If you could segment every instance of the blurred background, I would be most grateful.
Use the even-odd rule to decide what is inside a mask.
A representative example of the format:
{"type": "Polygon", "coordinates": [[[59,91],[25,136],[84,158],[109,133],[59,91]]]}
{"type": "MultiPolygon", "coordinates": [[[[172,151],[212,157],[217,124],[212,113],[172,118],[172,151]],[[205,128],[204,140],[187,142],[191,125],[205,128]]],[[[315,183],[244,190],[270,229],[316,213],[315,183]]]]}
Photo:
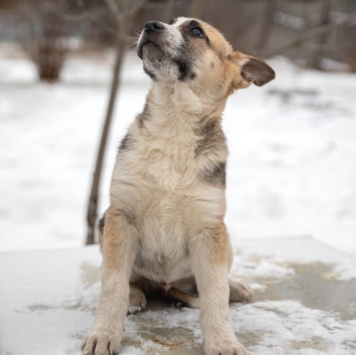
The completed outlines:
{"type": "Polygon", "coordinates": [[[356,1],[352,0],[127,0],[0,0],[0,251],[71,247],[95,242],[94,225],[107,206],[110,177],[118,144],[130,123],[143,107],[150,81],[143,72],[141,63],[135,52],[135,41],[146,22],[150,20],[168,21],[178,16],[198,17],[217,27],[238,50],[267,60],[277,73],[276,80],[262,88],[253,87],[236,93],[228,102],[224,122],[230,149],[227,196],[228,208],[226,220],[233,241],[236,246],[240,238],[286,237],[308,235],[355,256],[356,249],[356,75],[356,1]]]}

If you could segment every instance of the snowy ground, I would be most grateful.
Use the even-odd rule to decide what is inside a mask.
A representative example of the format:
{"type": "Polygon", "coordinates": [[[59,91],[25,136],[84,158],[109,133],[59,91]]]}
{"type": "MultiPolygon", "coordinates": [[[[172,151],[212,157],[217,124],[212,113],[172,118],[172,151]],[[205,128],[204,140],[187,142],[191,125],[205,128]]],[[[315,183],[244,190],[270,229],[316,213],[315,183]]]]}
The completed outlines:
{"type": "MultiPolygon", "coordinates": [[[[356,307],[354,298],[356,287],[356,263],[355,259],[308,238],[242,239],[232,270],[232,277],[241,276],[256,289],[252,304],[232,304],[230,308],[236,333],[241,342],[247,347],[249,355],[356,355],[356,307]]],[[[101,256],[96,246],[91,247],[59,250],[2,253],[0,260],[0,269],[12,271],[0,273],[0,285],[7,285],[0,291],[1,336],[0,353],[6,355],[81,355],[80,345],[93,321],[100,288],[98,267],[101,262],[101,256]]],[[[170,303],[153,303],[149,299],[147,311],[127,317],[125,321],[125,334],[122,355],[203,355],[201,333],[199,323],[199,309],[174,308],[170,303]]]]}
{"type": "MultiPolygon", "coordinates": [[[[279,236],[310,235],[348,253],[356,255],[356,75],[338,73],[328,74],[298,69],[283,59],[270,61],[277,74],[277,80],[263,88],[254,87],[237,93],[229,100],[225,115],[224,126],[228,139],[230,151],[227,194],[228,206],[226,221],[235,245],[243,238],[279,236]]],[[[106,53],[90,58],[76,57],[67,62],[61,83],[54,85],[37,82],[33,66],[23,58],[12,56],[0,49],[0,250],[52,248],[83,245],[85,233],[85,210],[96,150],[108,94],[112,57],[106,53]]],[[[101,212],[107,207],[109,181],[117,146],[126,128],[143,106],[149,82],[136,56],[129,56],[125,63],[123,79],[106,161],[102,189],[101,212]]]]}

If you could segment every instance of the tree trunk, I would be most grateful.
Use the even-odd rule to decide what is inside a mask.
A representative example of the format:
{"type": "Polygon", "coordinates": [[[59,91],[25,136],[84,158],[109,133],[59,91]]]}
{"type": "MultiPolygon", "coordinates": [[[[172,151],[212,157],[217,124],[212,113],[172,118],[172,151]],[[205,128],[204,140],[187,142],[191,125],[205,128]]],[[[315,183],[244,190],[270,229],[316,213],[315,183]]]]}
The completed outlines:
{"type": "MultiPolygon", "coordinates": [[[[315,50],[313,57],[311,61],[311,68],[320,70],[321,68],[321,59],[323,52],[323,46],[327,40],[328,34],[327,32],[323,32],[315,41],[319,44],[319,48],[315,50]]],[[[320,25],[326,25],[330,23],[331,0],[323,0],[321,6],[321,18],[320,25]]]]}
{"type": "Polygon", "coordinates": [[[86,245],[95,244],[95,226],[97,215],[98,199],[102,168],[107,140],[114,110],[118,87],[120,80],[120,74],[124,50],[124,40],[118,40],[116,51],[116,58],[113,73],[109,100],[105,119],[98,151],[89,199],[87,213],[87,232],[86,245]]]}

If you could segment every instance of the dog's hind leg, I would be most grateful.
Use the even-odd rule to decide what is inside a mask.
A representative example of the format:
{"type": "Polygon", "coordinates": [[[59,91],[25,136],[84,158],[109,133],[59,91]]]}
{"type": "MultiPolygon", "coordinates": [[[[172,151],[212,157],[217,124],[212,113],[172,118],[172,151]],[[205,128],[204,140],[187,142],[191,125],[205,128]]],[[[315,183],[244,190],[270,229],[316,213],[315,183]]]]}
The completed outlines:
{"type": "Polygon", "coordinates": [[[251,287],[246,283],[241,281],[239,282],[231,280],[229,280],[230,295],[229,296],[229,302],[245,302],[249,301],[252,297],[253,295],[253,291],[251,287]]]}
{"type": "Polygon", "coordinates": [[[145,293],[144,293],[142,288],[139,282],[132,282],[130,283],[129,304],[128,313],[133,314],[141,311],[145,309],[147,304],[146,299],[145,293]]]}

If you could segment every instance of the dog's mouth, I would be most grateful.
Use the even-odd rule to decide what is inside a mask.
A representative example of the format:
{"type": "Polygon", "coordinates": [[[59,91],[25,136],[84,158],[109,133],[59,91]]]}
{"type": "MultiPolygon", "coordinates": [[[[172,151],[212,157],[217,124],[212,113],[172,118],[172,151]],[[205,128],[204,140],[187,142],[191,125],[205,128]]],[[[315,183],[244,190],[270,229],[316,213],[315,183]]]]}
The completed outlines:
{"type": "Polygon", "coordinates": [[[164,50],[163,50],[161,45],[147,36],[144,36],[140,42],[138,46],[137,54],[143,61],[144,57],[144,56],[148,58],[146,59],[153,60],[162,60],[164,56],[164,50]]]}
{"type": "Polygon", "coordinates": [[[143,41],[139,44],[137,54],[138,52],[138,56],[142,59],[143,59],[143,48],[148,45],[154,45],[158,47],[157,44],[156,44],[152,41],[148,39],[147,39],[143,41]]]}

